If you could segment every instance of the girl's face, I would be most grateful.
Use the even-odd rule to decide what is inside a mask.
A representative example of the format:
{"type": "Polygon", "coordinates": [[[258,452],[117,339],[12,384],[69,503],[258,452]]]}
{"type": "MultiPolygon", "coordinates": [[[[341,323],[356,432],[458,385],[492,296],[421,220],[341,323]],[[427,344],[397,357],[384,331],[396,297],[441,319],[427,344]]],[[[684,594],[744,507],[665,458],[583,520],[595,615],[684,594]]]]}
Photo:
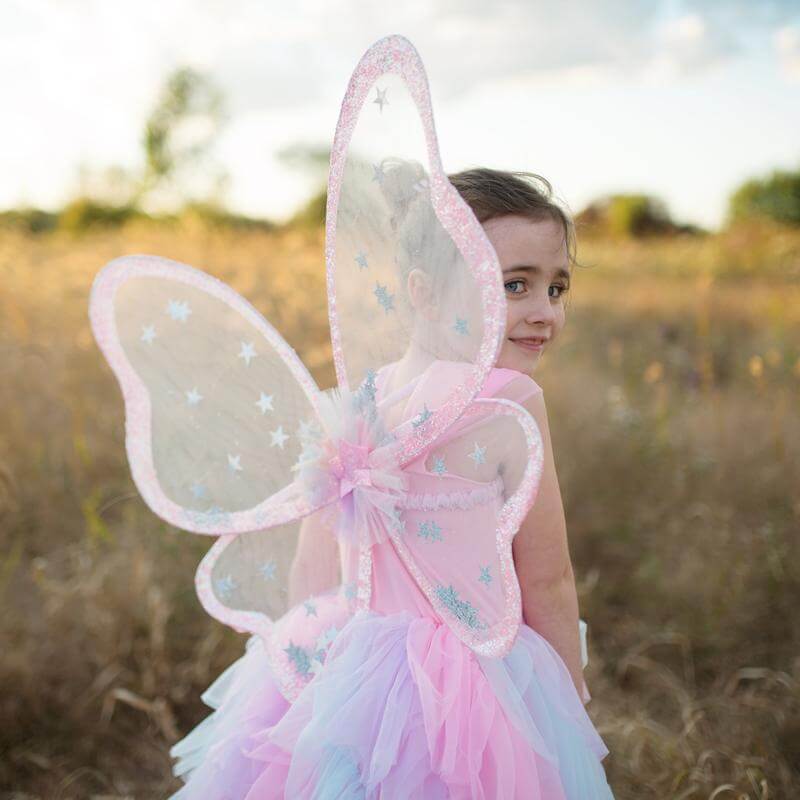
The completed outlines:
{"type": "Polygon", "coordinates": [[[537,221],[518,216],[504,216],[490,220],[482,225],[497,254],[502,269],[507,303],[507,318],[505,336],[496,365],[529,374],[534,370],[544,350],[550,346],[563,327],[565,319],[565,301],[570,282],[569,262],[563,224],[552,219],[537,221]]]}

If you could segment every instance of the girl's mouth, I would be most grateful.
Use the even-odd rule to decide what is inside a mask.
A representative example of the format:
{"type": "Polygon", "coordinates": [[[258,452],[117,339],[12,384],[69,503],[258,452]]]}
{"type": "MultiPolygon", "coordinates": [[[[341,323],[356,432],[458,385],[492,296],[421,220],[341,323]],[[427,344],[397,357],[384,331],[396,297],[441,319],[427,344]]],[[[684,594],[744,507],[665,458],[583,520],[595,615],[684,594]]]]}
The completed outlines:
{"type": "Polygon", "coordinates": [[[531,337],[527,338],[510,339],[512,342],[529,351],[538,352],[543,350],[547,339],[543,337],[531,337]]]}

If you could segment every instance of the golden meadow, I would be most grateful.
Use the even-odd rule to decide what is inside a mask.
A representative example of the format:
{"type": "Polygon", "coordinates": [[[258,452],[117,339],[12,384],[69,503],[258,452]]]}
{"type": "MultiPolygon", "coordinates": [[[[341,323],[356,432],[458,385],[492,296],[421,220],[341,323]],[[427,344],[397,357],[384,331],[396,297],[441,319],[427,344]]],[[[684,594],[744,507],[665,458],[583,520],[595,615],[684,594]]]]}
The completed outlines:
{"type": "MultiPolygon", "coordinates": [[[[800,581],[800,230],[741,224],[718,235],[640,239],[581,239],[565,331],[535,376],[545,391],[584,619],[589,621],[591,714],[612,752],[605,763],[617,798],[792,798],[800,794],[800,636],[797,615],[800,581]]],[[[0,648],[0,788],[11,798],[160,798],[179,785],[170,775],[169,746],[207,714],[199,693],[242,652],[243,639],[205,616],[193,592],[193,570],[210,542],[164,525],[137,497],[125,458],[123,405],[118,386],[92,339],[87,318],[88,291],[95,274],[109,259],[128,253],[154,253],[189,263],[227,281],[269,317],[311,368],[323,388],[333,384],[324,289],[323,232],[314,228],[236,231],[186,218],[171,225],[135,221],[119,228],[82,234],[0,232],[0,648]]]]}

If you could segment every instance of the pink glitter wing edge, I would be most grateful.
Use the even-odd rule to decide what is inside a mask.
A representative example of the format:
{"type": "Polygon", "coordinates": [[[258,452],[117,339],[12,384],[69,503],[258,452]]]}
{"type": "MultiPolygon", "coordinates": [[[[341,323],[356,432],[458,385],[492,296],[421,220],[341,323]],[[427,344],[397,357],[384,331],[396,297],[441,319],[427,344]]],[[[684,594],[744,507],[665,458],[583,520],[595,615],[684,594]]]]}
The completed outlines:
{"type": "Polygon", "coordinates": [[[448,609],[437,596],[432,584],[405,544],[402,531],[390,530],[390,536],[402,560],[433,606],[457,636],[477,654],[493,658],[501,658],[508,654],[514,642],[521,618],[521,594],[513,560],[512,541],[538,493],[543,469],[544,449],[540,430],[534,418],[519,403],[501,398],[477,398],[466,411],[464,416],[481,413],[481,406],[489,405],[493,414],[504,414],[514,416],[524,431],[529,457],[524,474],[515,492],[504,504],[499,514],[495,538],[504,596],[505,612],[501,620],[483,634],[478,634],[472,629],[456,620],[448,609]]]}
{"type": "Polygon", "coordinates": [[[409,40],[399,35],[392,35],[379,40],[370,47],[359,62],[348,84],[337,125],[331,156],[326,215],[326,266],[329,318],[334,362],[339,386],[347,387],[348,383],[336,305],[335,271],[336,267],[336,226],[337,212],[348,148],[356,122],[370,88],[381,75],[391,72],[399,75],[406,84],[419,113],[426,141],[430,168],[430,185],[432,206],[441,224],[451,237],[465,260],[480,290],[485,325],[483,338],[474,367],[463,383],[455,387],[448,398],[437,408],[424,426],[413,427],[401,438],[400,465],[408,464],[457,420],[469,403],[480,391],[498,355],[505,325],[506,309],[501,270],[495,251],[473,212],[449,182],[442,166],[434,123],[428,80],[420,56],[409,40]]]}
{"type": "Polygon", "coordinates": [[[159,516],[176,527],[196,533],[211,535],[236,534],[272,527],[301,517],[315,510],[300,499],[276,503],[271,496],[251,509],[214,515],[193,511],[176,503],[166,496],[159,483],[153,459],[150,397],[147,388],[127,358],[119,338],[114,317],[114,300],[117,289],[128,279],[146,276],[159,277],[187,284],[220,300],[244,318],[272,346],[301,386],[316,413],[320,391],[295,351],[252,305],[226,284],[210,275],[183,263],[152,255],[128,255],[110,261],[96,276],[91,291],[89,307],[89,316],[95,339],[117,378],[124,398],[126,419],[126,450],[134,482],[146,503],[159,516]]]}

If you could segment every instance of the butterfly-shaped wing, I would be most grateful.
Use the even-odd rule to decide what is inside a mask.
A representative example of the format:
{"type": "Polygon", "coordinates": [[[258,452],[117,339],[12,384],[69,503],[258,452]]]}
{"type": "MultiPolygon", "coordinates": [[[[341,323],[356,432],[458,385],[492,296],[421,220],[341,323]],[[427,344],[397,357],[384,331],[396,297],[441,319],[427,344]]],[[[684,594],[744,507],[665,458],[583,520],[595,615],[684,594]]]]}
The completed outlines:
{"type": "Polygon", "coordinates": [[[456,362],[465,366],[464,379],[395,433],[401,445],[401,463],[408,463],[455,421],[483,384],[497,356],[505,321],[505,299],[498,259],[479,222],[445,176],[440,159],[427,80],[419,55],[407,39],[392,35],[375,43],[361,59],[350,81],[342,107],[332,152],[327,214],[328,294],[334,359],[340,386],[357,385],[375,375],[382,366],[401,360],[402,364],[396,375],[400,384],[412,384],[433,361],[456,362]]]}
{"type": "Polygon", "coordinates": [[[251,305],[221,281],[187,265],[154,256],[128,256],[111,261],[96,277],[91,296],[90,315],[94,334],[121,385],[126,407],[126,445],[133,478],[143,498],[156,513],[171,524],[192,532],[222,536],[197,578],[202,600],[213,615],[238,628],[262,632],[287,609],[290,591],[289,575],[300,518],[316,510],[291,471],[306,441],[322,434],[317,412],[319,389],[293,350],[251,305]]]}
{"type": "Polygon", "coordinates": [[[391,535],[399,552],[420,587],[451,629],[478,654],[494,657],[505,656],[513,643],[521,617],[520,592],[512,556],[512,540],[538,492],[543,462],[542,438],[534,419],[522,406],[505,398],[476,399],[461,418],[413,468],[407,503],[391,535]]]}

